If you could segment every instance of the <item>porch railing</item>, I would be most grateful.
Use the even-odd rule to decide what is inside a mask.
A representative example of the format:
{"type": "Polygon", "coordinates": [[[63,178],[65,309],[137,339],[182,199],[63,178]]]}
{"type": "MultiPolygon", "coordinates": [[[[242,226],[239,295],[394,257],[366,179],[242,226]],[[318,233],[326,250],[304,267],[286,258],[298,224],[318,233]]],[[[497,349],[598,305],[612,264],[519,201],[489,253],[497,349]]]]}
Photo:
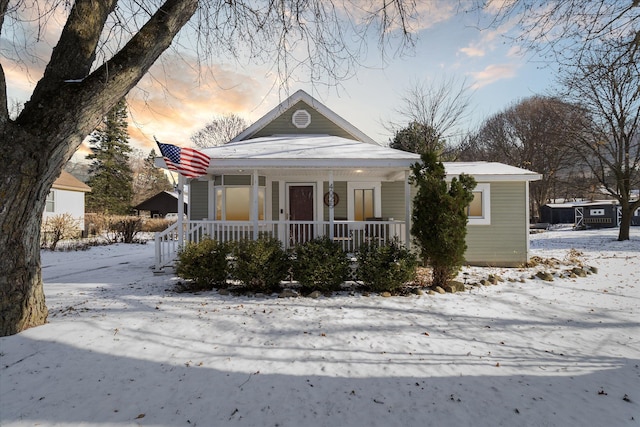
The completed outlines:
{"type": "MultiPolygon", "coordinates": [[[[339,242],[344,250],[349,253],[355,253],[363,243],[375,241],[380,244],[385,244],[396,238],[405,245],[405,223],[401,221],[375,221],[336,221],[332,223],[328,221],[258,221],[257,226],[257,234],[265,234],[278,238],[282,243],[285,249],[291,248],[298,244],[317,237],[324,236],[331,237],[334,241],[339,242]]],[[[256,232],[256,224],[251,221],[184,221],[181,241],[177,222],[162,232],[157,232],[155,236],[155,246],[156,254],[155,265],[158,270],[165,266],[171,265],[175,260],[179,248],[188,242],[198,242],[207,237],[220,241],[234,241],[257,238],[256,232]]]]}

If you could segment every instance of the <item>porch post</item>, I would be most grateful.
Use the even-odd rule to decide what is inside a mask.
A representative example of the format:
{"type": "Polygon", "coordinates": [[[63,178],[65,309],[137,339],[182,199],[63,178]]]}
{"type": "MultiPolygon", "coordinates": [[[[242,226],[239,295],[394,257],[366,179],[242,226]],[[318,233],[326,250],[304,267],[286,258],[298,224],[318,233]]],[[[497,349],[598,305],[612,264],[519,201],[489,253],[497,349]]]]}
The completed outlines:
{"type": "Polygon", "coordinates": [[[411,192],[410,179],[410,171],[406,169],[405,174],[405,181],[404,185],[405,199],[405,244],[408,250],[411,246],[411,192]]]}
{"type": "Polygon", "coordinates": [[[178,174],[178,185],[177,189],[178,195],[178,203],[177,212],[178,218],[177,217],[178,240],[180,247],[184,246],[184,229],[183,225],[184,207],[184,188],[185,178],[182,174],[178,174]]]}
{"type": "Polygon", "coordinates": [[[332,242],[334,238],[334,197],[334,175],[332,169],[329,173],[329,231],[329,237],[332,242]]]}
{"type": "Polygon", "coordinates": [[[258,240],[259,228],[259,199],[259,182],[258,171],[254,169],[253,171],[252,184],[252,203],[251,216],[253,220],[253,226],[254,240],[258,240]]]}

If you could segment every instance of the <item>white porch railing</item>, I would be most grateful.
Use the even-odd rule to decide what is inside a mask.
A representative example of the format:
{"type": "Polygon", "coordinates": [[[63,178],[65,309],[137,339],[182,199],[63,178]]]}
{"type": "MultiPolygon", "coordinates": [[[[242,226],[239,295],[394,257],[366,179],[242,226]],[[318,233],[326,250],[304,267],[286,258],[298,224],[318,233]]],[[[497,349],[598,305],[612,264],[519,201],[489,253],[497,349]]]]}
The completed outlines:
{"type": "Polygon", "coordinates": [[[155,262],[156,270],[173,263],[181,246],[188,242],[198,242],[207,237],[220,241],[237,241],[245,239],[253,239],[258,237],[255,232],[257,227],[258,234],[266,234],[278,238],[287,249],[316,237],[327,236],[340,243],[346,252],[353,253],[365,242],[375,241],[381,244],[386,244],[396,238],[402,243],[406,244],[405,223],[401,221],[336,221],[332,223],[328,221],[259,221],[257,224],[251,221],[184,221],[181,241],[177,222],[162,232],[157,232],[155,236],[155,244],[156,256],[155,262]]]}

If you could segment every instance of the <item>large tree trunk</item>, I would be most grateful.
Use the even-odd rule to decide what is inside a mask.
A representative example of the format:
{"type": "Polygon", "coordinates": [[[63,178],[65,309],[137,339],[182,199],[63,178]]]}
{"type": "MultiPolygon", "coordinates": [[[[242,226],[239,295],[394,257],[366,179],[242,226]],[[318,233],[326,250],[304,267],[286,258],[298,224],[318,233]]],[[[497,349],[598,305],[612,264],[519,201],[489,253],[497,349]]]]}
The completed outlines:
{"type": "MultiPolygon", "coordinates": [[[[39,244],[40,228],[46,197],[54,181],[84,138],[97,126],[101,119],[144,75],[196,10],[198,0],[168,0],[137,34],[114,57],[90,74],[101,32],[108,16],[116,5],[117,0],[76,0],[43,77],[38,83],[31,98],[16,121],[8,120],[4,74],[0,65],[1,104],[0,109],[0,163],[3,167],[0,191],[0,336],[6,336],[46,322],[47,314],[41,275],[39,244]]],[[[6,8],[6,4],[0,0],[0,7],[6,8]]]]}
{"type": "Polygon", "coordinates": [[[57,174],[52,168],[47,168],[46,159],[39,160],[27,149],[33,142],[27,134],[18,131],[12,126],[2,137],[13,142],[16,150],[11,153],[2,153],[5,177],[1,185],[0,218],[0,248],[3,248],[0,260],[0,335],[10,335],[30,327],[42,324],[47,320],[47,313],[41,276],[40,251],[40,227],[46,196],[57,174]],[[11,157],[11,164],[5,161],[4,156],[11,157]]]}

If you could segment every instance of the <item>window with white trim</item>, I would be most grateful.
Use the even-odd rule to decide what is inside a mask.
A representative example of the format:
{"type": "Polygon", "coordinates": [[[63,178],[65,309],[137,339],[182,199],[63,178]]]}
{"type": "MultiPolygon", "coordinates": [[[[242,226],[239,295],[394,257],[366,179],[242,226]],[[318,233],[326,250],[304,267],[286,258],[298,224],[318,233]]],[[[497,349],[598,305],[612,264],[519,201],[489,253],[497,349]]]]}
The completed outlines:
{"type": "Polygon", "coordinates": [[[51,190],[48,194],[46,198],[45,212],[51,212],[49,213],[55,212],[55,190],[51,190]]]}
{"type": "Polygon", "coordinates": [[[468,223],[470,225],[491,225],[490,194],[490,184],[477,184],[476,188],[472,191],[474,197],[467,209],[468,223]]]}
{"type": "Polygon", "coordinates": [[[381,216],[381,182],[347,182],[347,194],[349,195],[348,206],[348,219],[352,221],[365,221],[369,218],[377,217],[381,216]]]}
{"type": "Polygon", "coordinates": [[[354,221],[364,221],[375,216],[374,211],[374,189],[354,189],[354,221]]]}
{"type": "MultiPolygon", "coordinates": [[[[252,188],[248,186],[235,186],[233,187],[217,187],[215,190],[215,204],[216,220],[241,221],[248,221],[251,219],[252,193],[252,188]]],[[[264,220],[265,206],[265,187],[258,187],[258,220],[264,220]]]]}

